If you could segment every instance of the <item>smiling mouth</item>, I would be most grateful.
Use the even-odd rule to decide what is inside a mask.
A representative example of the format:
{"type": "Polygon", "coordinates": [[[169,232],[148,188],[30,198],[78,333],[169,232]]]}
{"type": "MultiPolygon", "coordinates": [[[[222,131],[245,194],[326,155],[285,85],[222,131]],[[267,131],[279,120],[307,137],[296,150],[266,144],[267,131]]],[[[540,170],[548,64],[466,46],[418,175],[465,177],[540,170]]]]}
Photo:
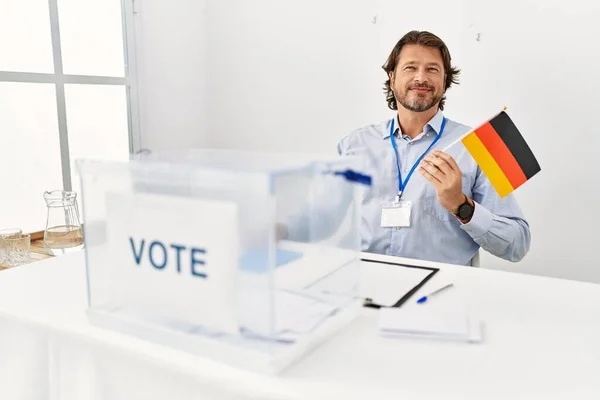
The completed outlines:
{"type": "Polygon", "coordinates": [[[431,89],[425,88],[411,88],[410,90],[415,92],[418,93],[426,93],[431,91],[431,89]]]}

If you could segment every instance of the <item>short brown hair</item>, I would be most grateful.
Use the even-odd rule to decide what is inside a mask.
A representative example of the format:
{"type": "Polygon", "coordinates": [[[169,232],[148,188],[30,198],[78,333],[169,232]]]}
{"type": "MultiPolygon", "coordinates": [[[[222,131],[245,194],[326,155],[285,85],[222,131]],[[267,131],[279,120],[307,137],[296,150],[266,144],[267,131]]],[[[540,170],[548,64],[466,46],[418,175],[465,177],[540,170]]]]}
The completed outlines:
{"type": "MultiPolygon", "coordinates": [[[[445,75],[445,91],[453,84],[458,84],[458,76],[460,73],[460,69],[451,66],[451,57],[448,49],[444,42],[438,37],[430,32],[413,30],[404,35],[396,44],[385,63],[382,67],[388,76],[384,86],[384,90],[389,109],[397,110],[397,103],[393,92],[391,88],[391,81],[389,78],[390,73],[395,70],[402,49],[404,45],[411,44],[439,48],[442,56],[445,75]]],[[[446,97],[443,95],[439,103],[439,108],[443,110],[446,97]]]]}

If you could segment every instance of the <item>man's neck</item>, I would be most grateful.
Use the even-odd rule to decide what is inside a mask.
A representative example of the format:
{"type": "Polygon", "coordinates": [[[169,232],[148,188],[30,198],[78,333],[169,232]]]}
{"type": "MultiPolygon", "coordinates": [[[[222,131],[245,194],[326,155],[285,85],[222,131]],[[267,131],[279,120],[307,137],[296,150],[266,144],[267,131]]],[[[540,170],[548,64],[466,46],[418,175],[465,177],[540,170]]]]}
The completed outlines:
{"type": "Polygon", "coordinates": [[[436,114],[438,110],[437,106],[423,112],[417,112],[411,111],[399,106],[398,113],[398,119],[402,133],[413,139],[421,133],[422,133],[425,126],[436,114]]]}

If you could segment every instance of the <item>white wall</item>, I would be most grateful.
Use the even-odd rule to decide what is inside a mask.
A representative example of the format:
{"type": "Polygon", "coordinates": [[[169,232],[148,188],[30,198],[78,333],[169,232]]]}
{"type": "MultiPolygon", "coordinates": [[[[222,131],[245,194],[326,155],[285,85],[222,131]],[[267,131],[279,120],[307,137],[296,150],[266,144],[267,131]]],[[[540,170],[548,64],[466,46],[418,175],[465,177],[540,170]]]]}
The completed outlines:
{"type": "Polygon", "coordinates": [[[136,54],[137,58],[138,93],[141,139],[141,148],[154,150],[193,146],[201,147],[207,144],[206,119],[207,101],[205,92],[207,60],[206,49],[206,12],[207,0],[177,0],[176,5],[159,0],[137,0],[134,21],[136,54]]]}
{"type": "Polygon", "coordinates": [[[340,136],[356,125],[366,122],[374,115],[381,114],[377,94],[368,78],[372,73],[376,53],[371,44],[377,42],[376,31],[371,23],[372,8],[369,1],[331,1],[314,0],[298,1],[264,0],[209,1],[208,14],[209,87],[208,85],[210,138],[212,146],[309,152],[316,151],[334,151],[340,136]]]}
{"type": "MultiPolygon", "coordinates": [[[[600,258],[595,247],[595,227],[600,221],[595,184],[600,169],[594,156],[600,143],[594,111],[598,104],[595,94],[600,92],[600,56],[594,43],[600,35],[600,5],[585,0],[484,2],[475,0],[414,2],[391,0],[309,0],[298,2],[275,0],[208,0],[205,16],[206,54],[204,68],[195,57],[199,69],[206,68],[206,98],[196,100],[198,113],[206,106],[206,119],[180,136],[169,140],[183,146],[198,144],[221,148],[265,149],[270,151],[333,152],[339,139],[354,128],[392,116],[381,89],[385,76],[381,67],[395,42],[410,29],[430,30],[443,38],[449,47],[455,64],[463,70],[460,84],[449,91],[445,115],[468,125],[477,125],[495,113],[505,104],[542,165],[542,172],[515,193],[532,227],[532,248],[527,257],[518,264],[508,263],[484,253],[482,259],[483,267],[600,282],[600,258]],[[197,141],[196,132],[205,129],[206,141],[197,141]]],[[[197,32],[181,26],[186,33],[167,28],[176,26],[163,20],[151,29],[165,28],[160,33],[180,40],[180,48],[168,50],[184,61],[187,49],[195,47],[197,38],[185,36],[197,32]]],[[[193,86],[203,84],[201,75],[185,67],[180,76],[193,86]]],[[[160,118],[177,114],[178,107],[164,102],[160,118]]],[[[152,47],[157,58],[163,58],[155,44],[145,43],[145,47],[152,47]]],[[[171,82],[160,80],[161,89],[166,91],[171,82]]]]}

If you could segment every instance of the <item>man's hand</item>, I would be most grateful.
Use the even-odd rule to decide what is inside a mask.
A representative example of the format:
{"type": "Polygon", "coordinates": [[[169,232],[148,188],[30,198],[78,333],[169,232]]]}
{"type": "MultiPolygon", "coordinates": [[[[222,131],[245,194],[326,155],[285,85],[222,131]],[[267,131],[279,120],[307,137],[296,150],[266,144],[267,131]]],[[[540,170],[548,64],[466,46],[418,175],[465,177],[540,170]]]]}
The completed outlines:
{"type": "Polygon", "coordinates": [[[458,165],[452,157],[445,153],[435,150],[428,156],[422,160],[419,169],[421,173],[430,183],[434,185],[437,195],[438,202],[446,209],[452,213],[456,214],[460,205],[464,203],[466,199],[466,195],[462,192],[462,173],[458,165]]]}

